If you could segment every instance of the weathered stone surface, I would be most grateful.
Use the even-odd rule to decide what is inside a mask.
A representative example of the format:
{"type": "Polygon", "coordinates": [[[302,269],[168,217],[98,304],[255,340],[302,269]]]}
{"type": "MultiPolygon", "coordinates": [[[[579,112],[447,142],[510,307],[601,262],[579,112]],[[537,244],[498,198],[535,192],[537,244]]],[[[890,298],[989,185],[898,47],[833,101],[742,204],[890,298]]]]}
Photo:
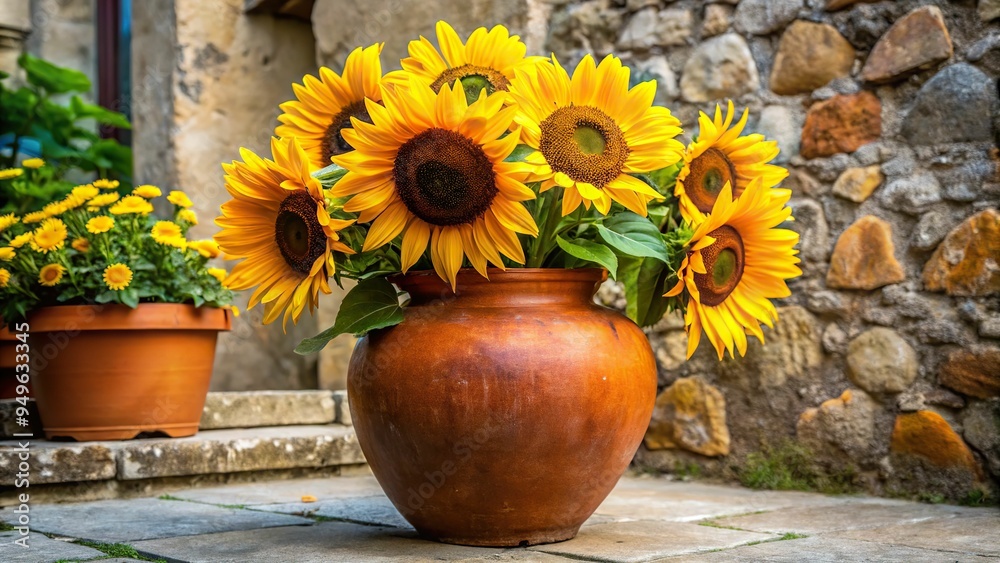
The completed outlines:
{"type": "Polygon", "coordinates": [[[801,114],[783,106],[772,105],[766,107],[761,111],[756,127],[756,131],[777,142],[780,152],[773,162],[777,164],[787,163],[790,159],[798,154],[801,140],[801,130],[803,118],[801,114]]]}
{"type": "Polygon", "coordinates": [[[300,479],[271,481],[262,487],[260,483],[240,484],[206,488],[198,488],[172,493],[172,496],[185,500],[218,505],[269,505],[299,502],[304,495],[312,495],[320,501],[336,499],[377,496],[384,493],[373,476],[300,479]]]}
{"type": "Polygon", "coordinates": [[[792,210],[795,221],[787,224],[787,228],[800,234],[800,241],[798,246],[802,257],[808,260],[822,261],[826,259],[829,254],[829,228],[821,205],[814,200],[796,198],[789,201],[789,206],[792,210]]]}
{"type": "Polygon", "coordinates": [[[955,518],[960,515],[976,514],[975,510],[961,507],[923,504],[886,500],[860,499],[860,502],[850,502],[826,507],[821,511],[804,507],[718,519],[713,521],[719,525],[730,526],[745,530],[779,534],[791,533],[810,534],[825,534],[876,528],[896,524],[911,524],[922,520],[955,518]]]}
{"type": "Polygon", "coordinates": [[[726,422],[725,399],[720,391],[699,377],[680,378],[657,398],[651,423],[644,440],[647,448],[654,450],[659,449],[679,448],[709,456],[728,455],[730,436],[726,422]]]}
{"type": "Polygon", "coordinates": [[[881,219],[869,215],[858,220],[844,231],[835,244],[826,281],[827,286],[834,288],[872,290],[889,284],[898,283],[905,279],[905,274],[895,255],[891,225],[881,219]]]}
{"type": "Polygon", "coordinates": [[[347,426],[352,426],[352,417],[349,405],[348,395],[346,390],[342,390],[338,391],[335,391],[333,396],[335,403],[335,421],[339,424],[347,426]]]}
{"type": "MultiPolygon", "coordinates": [[[[349,363],[358,339],[353,334],[341,334],[329,342],[318,354],[317,376],[319,389],[330,390],[339,390],[346,389],[349,363]]],[[[315,315],[317,326],[321,330],[333,325],[335,321],[344,297],[355,285],[354,280],[344,280],[344,288],[335,286],[331,287],[332,293],[320,300],[320,305],[315,315]]]]}
{"type": "MultiPolygon", "coordinates": [[[[105,554],[95,549],[69,542],[52,539],[40,533],[31,532],[27,538],[28,550],[13,542],[22,537],[17,530],[0,532],[0,559],[6,563],[57,563],[65,561],[81,561],[102,558],[105,554]]],[[[30,528],[35,529],[34,524],[30,528]]]]}
{"type": "Polygon", "coordinates": [[[989,21],[1000,17],[1000,0],[979,0],[978,5],[978,14],[983,21],[989,21]]]}
{"type": "Polygon", "coordinates": [[[976,67],[965,63],[956,63],[940,71],[922,86],[911,109],[905,118],[901,131],[902,136],[913,145],[935,145],[957,142],[977,142],[990,141],[993,137],[993,122],[987,117],[996,113],[998,105],[996,82],[976,67]]]}
{"type": "Polygon", "coordinates": [[[840,397],[825,401],[818,407],[808,409],[801,414],[797,422],[796,433],[799,442],[806,446],[814,456],[813,460],[835,471],[847,468],[856,468],[870,458],[875,437],[875,413],[878,407],[877,403],[862,390],[844,390],[840,397]]]}
{"type": "Polygon", "coordinates": [[[654,8],[646,8],[634,14],[622,30],[617,43],[619,49],[645,50],[658,46],[675,46],[685,44],[693,32],[693,15],[690,10],[676,9],[670,9],[659,11],[654,8]]]}
{"type": "Polygon", "coordinates": [[[833,26],[803,21],[795,21],[782,35],[775,58],[770,80],[771,90],[778,94],[791,95],[810,92],[825,85],[835,78],[849,75],[855,58],[855,49],[833,26]]]}
{"type": "Polygon", "coordinates": [[[881,104],[878,98],[870,92],[864,91],[853,95],[838,95],[828,100],[814,104],[807,113],[802,133],[801,155],[807,159],[832,155],[843,152],[850,153],[862,146],[879,138],[881,134],[881,104]]]}
{"type": "Polygon", "coordinates": [[[686,360],[687,334],[682,331],[669,331],[654,343],[654,352],[658,363],[661,368],[668,373],[672,372],[681,368],[684,364],[686,360]]]}
{"type": "Polygon", "coordinates": [[[919,360],[916,352],[898,333],[891,329],[882,327],[875,327],[859,335],[850,342],[846,359],[848,375],[852,382],[870,393],[897,393],[906,389],[914,380],[918,374],[919,360]]]}
{"type": "Polygon", "coordinates": [[[256,505],[256,510],[314,517],[324,517],[370,525],[385,526],[406,529],[412,529],[412,527],[383,493],[376,496],[341,498],[308,503],[298,502],[279,504],[256,505]]]}
{"type": "Polygon", "coordinates": [[[251,391],[249,392],[214,392],[208,394],[199,428],[203,430],[231,428],[246,428],[309,424],[328,424],[334,422],[335,414],[335,402],[331,391],[251,391]]]}
{"type": "Polygon", "coordinates": [[[923,283],[927,290],[934,291],[944,291],[951,295],[970,296],[990,295],[1000,291],[1000,218],[1000,214],[994,209],[987,209],[966,220],[948,234],[925,265],[923,271],[923,283]]]}
{"type": "Polygon", "coordinates": [[[962,439],[940,415],[932,411],[923,410],[911,413],[902,413],[897,416],[890,443],[891,462],[895,473],[896,487],[909,491],[937,492],[949,498],[960,498],[969,492],[981,478],[981,470],[972,453],[962,439]]]}
{"type": "MultiPolygon", "coordinates": [[[[31,507],[32,529],[72,537],[112,543],[240,530],[251,530],[279,526],[310,525],[310,520],[293,516],[228,508],[197,503],[148,498],[141,499],[102,501],[88,503],[35,505],[31,507]]],[[[3,511],[0,517],[9,522],[14,521],[14,516],[3,511]]]]}
{"type": "Polygon", "coordinates": [[[124,480],[158,477],[301,467],[320,467],[364,462],[364,458],[351,427],[331,425],[327,426],[306,426],[212,431],[200,433],[194,437],[166,440],[138,440],[122,443],[118,459],[118,478],[124,480]]]}
{"type": "Polygon", "coordinates": [[[943,213],[936,211],[930,211],[921,216],[911,235],[910,243],[910,247],[918,250],[927,251],[935,248],[946,235],[950,229],[951,224],[949,218],[943,213]]]}
{"type": "MultiPolygon", "coordinates": [[[[29,439],[31,444],[29,464],[31,484],[39,485],[43,484],[112,479],[116,474],[115,454],[106,444],[96,443],[70,443],[48,442],[29,439]]],[[[17,439],[0,442],[0,482],[11,484],[15,483],[19,461],[17,453],[19,449],[17,439]]]]}
{"type": "MultiPolygon", "coordinates": [[[[621,30],[625,23],[625,14],[621,10],[611,9],[608,3],[602,0],[589,0],[578,3],[567,4],[563,9],[553,10],[547,31],[542,15],[530,26],[533,36],[537,35],[542,48],[532,47],[536,41],[531,37],[526,37],[528,52],[533,54],[553,52],[558,53],[578,53],[577,57],[581,57],[584,52],[599,53],[609,53],[616,50],[615,45],[621,30]]],[[[480,24],[486,21],[494,21],[487,18],[480,20],[480,24]]]]}
{"type": "Polygon", "coordinates": [[[795,19],[799,12],[803,7],[803,0],[742,0],[737,6],[735,14],[735,25],[737,30],[757,35],[766,35],[783,27],[795,19]]]}
{"type": "Polygon", "coordinates": [[[650,79],[657,81],[654,103],[660,105],[667,105],[678,97],[679,91],[676,76],[665,56],[657,55],[644,60],[636,62],[633,67],[638,74],[637,78],[644,81],[650,79]]]}
{"type": "Polygon", "coordinates": [[[905,561],[909,563],[941,563],[941,552],[933,550],[905,547],[822,536],[812,536],[789,541],[766,542],[723,551],[684,556],[685,563],[728,563],[734,561],[754,562],[759,561],[794,563],[803,561],[818,562],[853,561],[875,561],[886,562],[905,561]]]}
{"type": "Polygon", "coordinates": [[[22,405],[15,399],[2,399],[0,402],[0,438],[9,438],[14,436],[14,434],[23,433],[41,435],[42,431],[42,426],[35,401],[31,399],[27,401],[26,405],[22,405]],[[28,410],[27,418],[28,422],[27,426],[18,425],[18,419],[23,417],[18,416],[18,408],[22,406],[28,410]]]}
{"type": "Polygon", "coordinates": [[[930,68],[952,56],[952,43],[940,9],[935,6],[925,6],[914,10],[898,20],[879,40],[871,52],[862,70],[862,77],[865,81],[880,83],[889,82],[903,78],[920,70],[930,68]]]}
{"type": "Polygon", "coordinates": [[[967,442],[985,457],[989,468],[995,477],[1000,476],[1000,402],[996,401],[973,402],[964,412],[963,425],[963,436],[967,442]]]}
{"type": "Polygon", "coordinates": [[[857,203],[862,203],[883,183],[884,177],[878,165],[850,168],[844,171],[837,179],[832,189],[833,194],[857,203]]]}
{"type": "Polygon", "coordinates": [[[724,362],[716,368],[719,374],[726,379],[726,385],[739,387],[743,391],[756,395],[774,393],[776,389],[790,387],[792,382],[807,378],[822,362],[823,354],[820,342],[821,329],[816,317],[800,306],[778,307],[779,318],[773,330],[765,329],[766,346],[753,338],[749,339],[747,355],[739,361],[724,362]]]}
{"type": "Polygon", "coordinates": [[[880,201],[886,208],[914,215],[920,215],[928,206],[941,201],[941,187],[935,176],[928,173],[920,173],[911,177],[897,179],[889,183],[880,193],[880,201]]]}
{"type": "Polygon", "coordinates": [[[703,42],[696,47],[685,64],[680,83],[681,94],[684,100],[691,102],[702,102],[727,98],[735,98],[758,89],[760,85],[757,68],[749,48],[744,39],[733,33],[727,33],[703,42]]]}
{"type": "Polygon", "coordinates": [[[986,399],[1000,397],[1000,348],[980,347],[978,348],[956,350],[949,354],[946,360],[939,368],[939,379],[941,384],[966,395],[982,399],[986,399]]]}
{"type": "Polygon", "coordinates": [[[733,12],[733,7],[722,4],[707,4],[704,9],[703,20],[701,34],[703,38],[711,37],[723,33],[728,30],[731,23],[733,12]]]}
{"type": "Polygon", "coordinates": [[[827,0],[826,4],[825,9],[829,11],[834,11],[842,9],[853,5],[857,3],[862,2],[870,3],[880,1],[878,0],[827,0]]]}
{"type": "MultiPolygon", "coordinates": [[[[964,514],[960,517],[950,518],[932,518],[899,523],[865,530],[853,530],[835,534],[836,539],[846,538],[862,540],[868,542],[889,540],[893,545],[938,550],[940,560],[952,561],[964,556],[967,561],[981,560],[985,557],[994,558],[1000,555],[1000,535],[993,532],[1000,527],[1000,517],[995,509],[986,508],[964,514]]],[[[900,560],[911,561],[907,557],[900,560]]]]}

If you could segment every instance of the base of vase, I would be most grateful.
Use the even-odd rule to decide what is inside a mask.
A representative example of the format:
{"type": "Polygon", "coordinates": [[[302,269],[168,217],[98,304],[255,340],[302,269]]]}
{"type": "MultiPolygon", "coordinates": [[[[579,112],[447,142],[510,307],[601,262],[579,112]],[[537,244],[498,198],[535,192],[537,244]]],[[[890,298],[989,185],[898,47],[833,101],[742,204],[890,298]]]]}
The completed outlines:
{"type": "Polygon", "coordinates": [[[525,547],[537,545],[556,543],[573,539],[578,533],[580,526],[556,530],[547,530],[543,532],[534,532],[523,534],[488,534],[469,536],[439,536],[422,532],[418,529],[418,533],[426,539],[443,543],[476,547],[525,547]]]}
{"type": "Polygon", "coordinates": [[[78,441],[111,441],[132,439],[143,433],[161,433],[173,438],[192,436],[198,432],[198,423],[182,423],[180,424],[161,424],[133,426],[89,427],[73,427],[55,428],[45,427],[44,432],[47,440],[68,438],[78,441]]]}

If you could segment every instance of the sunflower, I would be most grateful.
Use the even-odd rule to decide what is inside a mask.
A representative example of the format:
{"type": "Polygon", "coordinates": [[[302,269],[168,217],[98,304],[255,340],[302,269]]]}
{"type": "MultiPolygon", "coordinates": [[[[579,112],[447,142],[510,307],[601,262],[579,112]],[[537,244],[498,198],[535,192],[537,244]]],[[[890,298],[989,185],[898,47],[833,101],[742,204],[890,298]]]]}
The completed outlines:
{"type": "Polygon", "coordinates": [[[219,256],[220,252],[218,243],[210,239],[193,241],[188,243],[189,248],[199,253],[202,257],[209,258],[215,258],[219,256]]]}
{"type": "Polygon", "coordinates": [[[88,239],[80,237],[73,240],[71,244],[71,247],[79,252],[84,253],[88,252],[90,248],[90,243],[88,239]]]}
{"type": "Polygon", "coordinates": [[[23,173],[23,169],[19,168],[9,168],[7,169],[0,169],[0,180],[5,180],[15,178],[21,176],[23,173]]]}
{"type": "Polygon", "coordinates": [[[763,342],[764,338],[760,323],[773,327],[773,321],[777,320],[777,311],[769,299],[785,297],[791,294],[784,280],[801,275],[796,247],[799,236],[795,231],[774,228],[790,217],[791,209],[785,206],[789,195],[774,196],[759,177],[751,181],[739,198],[733,200],[731,184],[724,186],[711,212],[693,234],[688,253],[681,265],[678,282],[665,296],[677,296],[686,288],[689,294],[685,323],[688,334],[688,357],[692,356],[699,343],[703,329],[722,360],[725,349],[735,358],[734,349],[744,356],[747,346],[747,333],[756,336],[763,342]]]}
{"type": "Polygon", "coordinates": [[[139,196],[133,195],[128,195],[123,198],[112,206],[109,210],[113,215],[134,214],[146,215],[153,212],[153,206],[145,199],[139,196]]]}
{"type": "Polygon", "coordinates": [[[21,167],[26,168],[33,169],[37,169],[42,167],[45,165],[45,161],[40,158],[30,158],[21,162],[21,167]]]}
{"type": "Polygon", "coordinates": [[[8,247],[0,247],[0,261],[11,262],[16,255],[16,252],[14,248],[8,247]]]}
{"type": "Polygon", "coordinates": [[[25,214],[22,218],[22,223],[27,224],[31,224],[40,222],[44,220],[49,217],[47,213],[43,211],[36,211],[25,214]]]}
{"type": "Polygon", "coordinates": [[[512,125],[515,107],[502,108],[503,98],[484,96],[469,106],[463,88],[446,84],[437,92],[413,79],[407,88],[384,89],[382,105],[368,103],[374,124],[356,123],[356,127],[343,133],[355,150],[332,159],[349,171],[331,190],[334,197],[353,196],[345,205],[345,211],[360,213],[359,222],[373,221],[364,242],[363,251],[379,248],[402,234],[402,271],[407,271],[422,255],[430,242],[432,263],[439,276],[455,287],[456,273],[462,265],[464,254],[480,274],[486,275],[487,261],[504,268],[500,253],[521,264],[525,259],[516,233],[538,236],[538,229],[522,201],[533,199],[536,195],[512,175],[513,165],[504,161],[516,147],[520,136],[517,131],[501,138],[512,125]]]}
{"type": "Polygon", "coordinates": [[[11,213],[5,215],[0,215],[0,232],[2,232],[8,228],[18,223],[20,220],[15,214],[11,213]]]}
{"type": "Polygon", "coordinates": [[[9,247],[17,249],[31,242],[34,236],[34,232],[27,232],[13,238],[9,243],[9,247]]]}
{"type": "Polygon", "coordinates": [[[193,206],[193,203],[190,199],[184,192],[178,190],[174,190],[168,193],[167,199],[170,203],[183,208],[189,208],[193,206]]]}
{"type": "Polygon", "coordinates": [[[183,249],[187,247],[187,242],[179,225],[170,221],[157,221],[151,229],[151,235],[155,242],[159,244],[183,249]]]}
{"type": "Polygon", "coordinates": [[[639,215],[646,215],[648,201],[663,197],[648,185],[630,174],[650,172],[679,162],[684,146],[674,138],[681,132],[680,123],[665,107],[652,106],[656,82],[644,82],[629,90],[629,69],[616,57],[609,55],[598,66],[589,54],[578,65],[571,78],[555,59],[536,66],[537,77],[531,81],[519,71],[523,79],[515,82],[511,91],[520,108],[516,121],[523,126],[522,142],[535,149],[518,168],[526,181],[541,182],[540,189],[544,191],[556,186],[563,186],[562,213],[566,216],[583,204],[588,210],[592,204],[603,214],[607,214],[614,200],[639,215]]]}
{"type": "Polygon", "coordinates": [[[222,216],[215,221],[222,229],[214,239],[229,257],[244,260],[233,268],[226,285],[238,291],[258,286],[249,299],[251,308],[262,301],[265,305],[264,323],[274,322],[284,311],[283,326],[290,318],[296,323],[306,307],[311,311],[317,307],[319,292],[330,293],[328,279],[334,272],[334,252],[353,253],[339,238],[338,232],[354,221],[330,219],[321,184],[310,175],[309,157],[293,136],[282,140],[272,139],[271,148],[274,160],[263,159],[246,149],[241,149],[242,161],[224,165],[226,189],[234,199],[222,204],[222,216]]]}
{"type": "Polygon", "coordinates": [[[484,88],[488,95],[498,91],[508,91],[515,78],[517,68],[528,72],[543,57],[525,57],[527,48],[517,35],[510,35],[506,27],[498,25],[489,30],[483,27],[474,30],[464,45],[456,32],[447,22],[437,21],[436,32],[440,51],[427,39],[422,36],[408,44],[409,56],[401,60],[402,71],[395,71],[386,75],[387,84],[406,86],[411,76],[438,93],[444,84],[450,85],[460,79],[470,104],[477,99],[484,88]]]}
{"type": "Polygon", "coordinates": [[[222,268],[207,268],[207,273],[218,280],[220,283],[224,282],[227,275],[227,271],[222,268]]]}
{"type": "Polygon", "coordinates": [[[34,231],[34,235],[31,242],[32,248],[39,252],[46,253],[63,247],[67,236],[67,229],[65,223],[61,220],[57,218],[48,218],[34,231]]]}
{"type": "Polygon", "coordinates": [[[178,219],[186,222],[192,225],[197,225],[198,221],[197,214],[193,210],[189,209],[182,209],[178,214],[178,219]]]}
{"type": "Polygon", "coordinates": [[[127,265],[120,263],[115,263],[107,267],[103,272],[103,280],[108,288],[115,291],[119,291],[125,289],[131,283],[133,276],[133,272],[127,265]]]}
{"type": "Polygon", "coordinates": [[[277,118],[282,124],[274,131],[280,138],[295,137],[306,152],[314,169],[329,166],[331,157],[352,150],[340,133],[343,129],[352,127],[351,118],[371,122],[365,103],[366,98],[380,102],[382,73],[379,57],[383,44],[376,44],[365,48],[357,47],[346,59],[342,75],[338,75],[329,68],[321,67],[318,79],[309,74],[304,77],[302,85],[293,84],[296,99],[279,105],[284,113],[277,118]]]}
{"type": "Polygon", "coordinates": [[[52,263],[42,267],[39,273],[39,282],[42,286],[51,287],[60,283],[66,270],[65,267],[57,263],[52,263]]]}
{"type": "Polygon", "coordinates": [[[104,233],[110,230],[114,227],[115,222],[113,218],[106,216],[98,216],[90,219],[86,224],[87,231],[93,234],[99,234],[104,233]]]}
{"type": "Polygon", "coordinates": [[[151,185],[143,185],[135,188],[132,193],[141,197],[148,199],[159,197],[162,195],[162,191],[158,187],[151,185]]]}
{"type": "Polygon", "coordinates": [[[6,288],[8,285],[11,278],[11,274],[9,270],[0,267],[0,288],[6,288]]]}
{"type": "Polygon", "coordinates": [[[120,196],[117,192],[112,192],[99,195],[91,199],[87,202],[88,210],[95,211],[102,207],[115,203],[119,200],[120,196]]]}
{"type": "Polygon", "coordinates": [[[101,189],[105,189],[109,190],[118,188],[120,184],[118,180],[98,179],[92,183],[93,186],[101,189]]]}
{"type": "MultiPolygon", "coordinates": [[[[761,178],[765,188],[771,188],[780,183],[788,174],[787,169],[767,163],[778,155],[779,151],[776,141],[766,141],[762,134],[740,136],[747,122],[748,110],[744,111],[739,121],[732,125],[735,114],[733,102],[729,101],[725,118],[717,104],[713,120],[704,112],[700,113],[698,138],[687,147],[684,156],[684,165],[678,174],[674,190],[683,218],[693,224],[702,221],[705,215],[711,211],[718,196],[727,182],[734,187],[733,196],[738,198],[754,178],[761,178]]],[[[778,190],[773,195],[780,197],[791,193],[786,190],[778,190]]]]}

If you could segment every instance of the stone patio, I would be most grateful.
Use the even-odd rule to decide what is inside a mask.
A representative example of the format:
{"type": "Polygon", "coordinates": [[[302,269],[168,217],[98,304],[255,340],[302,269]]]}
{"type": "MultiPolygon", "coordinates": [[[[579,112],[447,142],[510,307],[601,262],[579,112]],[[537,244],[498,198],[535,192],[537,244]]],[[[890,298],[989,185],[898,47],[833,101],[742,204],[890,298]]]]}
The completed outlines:
{"type": "MultiPolygon", "coordinates": [[[[626,476],[573,540],[556,544],[511,549],[452,546],[422,540],[392,506],[370,474],[350,477],[311,478],[187,489],[151,498],[31,505],[31,549],[14,546],[17,531],[0,532],[0,561],[13,562],[89,561],[116,555],[103,561],[235,562],[314,561],[390,562],[395,561],[597,561],[620,562],[673,561],[905,561],[909,562],[984,561],[1000,556],[1000,509],[925,504],[860,496],[826,496],[812,493],[756,491],[726,485],[676,481],[646,476],[626,476]],[[316,502],[301,502],[304,495],[315,496],[316,502]]],[[[0,510],[0,520],[14,524],[16,516],[10,507],[0,510]]]]}

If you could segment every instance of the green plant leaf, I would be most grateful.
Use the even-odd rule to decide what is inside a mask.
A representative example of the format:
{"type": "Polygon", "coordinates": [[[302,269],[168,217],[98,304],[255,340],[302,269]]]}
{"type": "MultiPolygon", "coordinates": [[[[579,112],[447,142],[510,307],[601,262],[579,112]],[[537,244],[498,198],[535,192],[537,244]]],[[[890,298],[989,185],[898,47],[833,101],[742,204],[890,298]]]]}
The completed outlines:
{"type": "Polygon", "coordinates": [[[575,239],[571,241],[567,240],[560,236],[556,241],[559,247],[568,254],[576,258],[589,262],[593,262],[607,269],[613,279],[617,277],[618,264],[618,260],[613,251],[606,246],[597,242],[584,239],[575,239]]]}
{"type": "Polygon", "coordinates": [[[626,315],[640,326],[649,326],[656,323],[665,314],[669,307],[670,299],[663,297],[665,282],[670,273],[663,263],[650,258],[623,258],[618,272],[618,280],[622,282],[625,288],[626,300],[626,315]]]}
{"type": "Polygon", "coordinates": [[[399,305],[396,289],[384,278],[380,277],[361,281],[346,295],[342,303],[334,325],[314,337],[303,340],[295,349],[296,353],[306,355],[320,351],[332,339],[341,334],[349,333],[361,336],[372,330],[396,325],[404,320],[403,310],[399,305]]]}
{"type": "Polygon", "coordinates": [[[91,88],[91,82],[85,74],[76,70],[60,67],[39,58],[23,53],[18,60],[18,64],[25,70],[28,82],[44,89],[51,93],[63,93],[72,91],[79,92],[88,92],[91,88]]]}
{"type": "Polygon", "coordinates": [[[78,118],[91,118],[101,124],[115,127],[123,129],[131,129],[131,124],[124,114],[104,108],[104,107],[84,102],[79,96],[74,95],[71,99],[70,107],[78,118]]]}
{"type": "Polygon", "coordinates": [[[604,242],[615,249],[623,256],[652,258],[669,264],[669,255],[661,234],[657,227],[648,219],[631,212],[623,212],[606,218],[603,223],[596,224],[598,235],[604,242]]]}
{"type": "Polygon", "coordinates": [[[526,144],[518,144],[510,155],[504,160],[507,162],[519,162],[524,161],[527,156],[531,154],[537,150],[526,144]]]}

